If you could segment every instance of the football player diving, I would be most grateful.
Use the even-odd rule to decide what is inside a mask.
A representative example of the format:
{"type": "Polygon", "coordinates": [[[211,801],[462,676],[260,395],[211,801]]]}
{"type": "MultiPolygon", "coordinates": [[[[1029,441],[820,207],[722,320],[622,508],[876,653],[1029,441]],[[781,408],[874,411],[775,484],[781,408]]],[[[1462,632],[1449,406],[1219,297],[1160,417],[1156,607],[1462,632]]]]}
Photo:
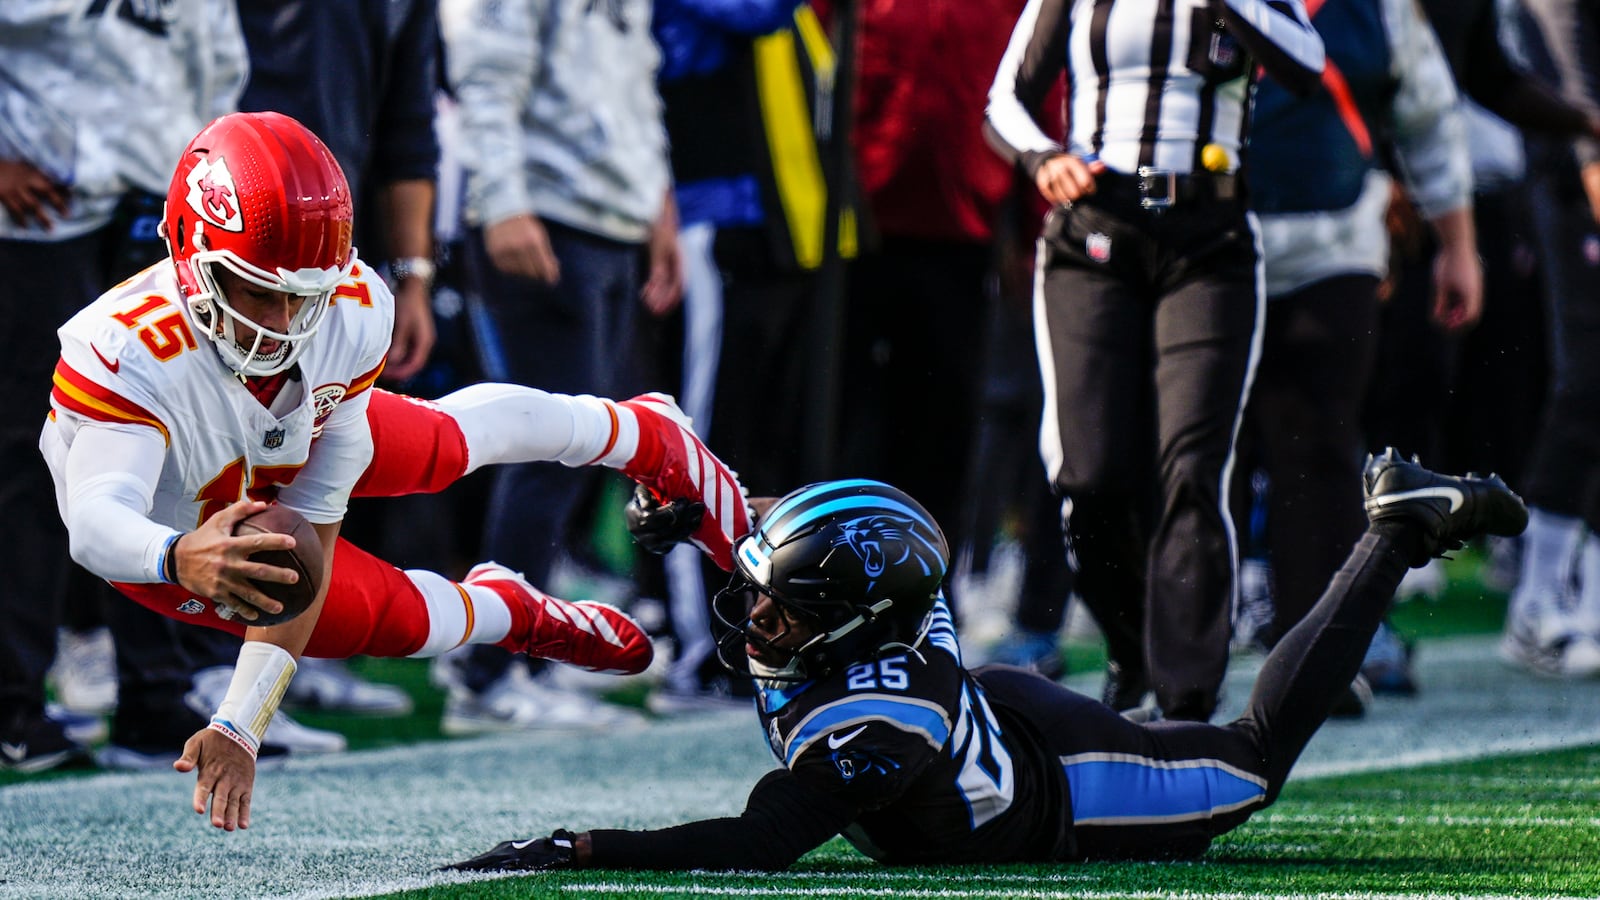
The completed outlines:
{"type": "MultiPolygon", "coordinates": [[[[1224,726],[1178,720],[1135,724],[1101,703],[1029,671],[1007,667],[963,668],[952,618],[940,592],[950,554],[940,528],[914,499],[883,483],[855,479],[810,485],[763,509],[756,530],[736,543],[734,577],[714,601],[723,663],[757,680],[756,711],[779,768],[757,781],[741,814],[646,831],[592,830],[500,844],[482,855],[445,867],[458,870],[625,869],[778,870],[838,834],[875,860],[893,864],[1184,858],[1200,855],[1213,840],[1275,801],[1300,753],[1352,678],[1404,572],[1479,534],[1518,535],[1528,519],[1522,501],[1499,479],[1437,475],[1390,452],[1369,461],[1363,476],[1369,527],[1312,611],[1267,656],[1244,715],[1224,726]]],[[[636,497],[629,509],[630,527],[648,550],[667,544],[695,522],[693,505],[636,497]]]]}
{"type": "Polygon", "coordinates": [[[621,402],[500,384],[476,384],[431,403],[375,388],[391,338],[395,311],[391,292],[352,248],[352,206],[347,180],[327,148],[299,122],[277,113],[239,113],[213,120],[186,147],[171,182],[161,228],[170,256],[110,290],[59,328],[61,352],[40,447],[52,471],[73,559],[133,600],[180,622],[222,629],[244,637],[230,688],[208,726],[188,740],[175,768],[198,773],[192,808],[220,829],[249,827],[256,753],[300,656],[429,657],[467,643],[487,643],[608,673],[642,672],[652,658],[651,642],[632,619],[606,604],[559,601],[495,562],[479,564],[459,583],[429,571],[401,571],[337,537],[349,498],[439,491],[472,470],[495,463],[544,461],[615,467],[667,501],[692,499],[709,510],[691,538],[730,568],[731,537],[749,530],[744,492],[730,471],[704,448],[671,398],[652,394],[621,402]],[[269,499],[301,514],[321,537],[323,577],[309,610],[279,625],[254,624],[283,610],[259,583],[294,583],[295,571],[249,559],[257,551],[293,549],[293,537],[275,533],[234,535],[237,522],[266,508],[269,499]]]}

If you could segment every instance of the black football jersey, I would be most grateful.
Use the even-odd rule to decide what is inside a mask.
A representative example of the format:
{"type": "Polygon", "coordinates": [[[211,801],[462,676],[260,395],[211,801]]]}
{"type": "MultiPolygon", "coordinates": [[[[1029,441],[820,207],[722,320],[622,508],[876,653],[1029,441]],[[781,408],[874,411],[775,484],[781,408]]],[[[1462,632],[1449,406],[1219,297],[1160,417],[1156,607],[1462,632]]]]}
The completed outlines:
{"type": "Polygon", "coordinates": [[[865,854],[885,862],[918,863],[1065,858],[1070,838],[1070,806],[1059,764],[1023,717],[992,701],[963,666],[949,609],[942,600],[935,607],[929,633],[915,650],[856,665],[823,679],[780,687],[764,687],[758,694],[758,709],[769,745],[779,761],[810,789],[824,791],[858,813],[853,823],[841,833],[865,854]]]}

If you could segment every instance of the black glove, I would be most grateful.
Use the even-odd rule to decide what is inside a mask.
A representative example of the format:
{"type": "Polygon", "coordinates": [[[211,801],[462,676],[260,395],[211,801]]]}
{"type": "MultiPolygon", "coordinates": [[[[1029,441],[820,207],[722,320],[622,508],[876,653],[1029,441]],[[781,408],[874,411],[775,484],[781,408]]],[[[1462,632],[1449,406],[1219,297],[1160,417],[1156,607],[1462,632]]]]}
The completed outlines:
{"type": "Polygon", "coordinates": [[[487,852],[463,861],[439,867],[439,871],[535,871],[577,868],[574,846],[575,834],[561,828],[547,838],[502,842],[487,852]]]}
{"type": "Polygon", "coordinates": [[[628,531],[641,548],[653,554],[665,554],[678,544],[687,540],[701,524],[705,511],[703,502],[679,499],[664,505],[643,485],[638,485],[625,508],[625,520],[628,531]]]}

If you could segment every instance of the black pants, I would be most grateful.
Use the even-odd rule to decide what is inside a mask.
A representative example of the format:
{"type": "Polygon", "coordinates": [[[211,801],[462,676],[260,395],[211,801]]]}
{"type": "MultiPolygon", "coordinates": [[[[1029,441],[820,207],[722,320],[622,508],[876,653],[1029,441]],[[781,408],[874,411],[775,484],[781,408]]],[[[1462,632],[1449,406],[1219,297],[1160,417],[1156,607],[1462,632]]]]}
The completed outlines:
{"type": "Polygon", "coordinates": [[[1066,531],[1080,567],[1078,590],[1107,636],[1112,657],[1127,673],[1144,670],[1167,718],[1209,718],[1226,668],[1236,567],[1234,533],[1226,502],[1234,439],[1255,362],[1255,334],[1260,314],[1254,233],[1243,208],[1235,202],[1202,201],[1157,213],[1139,208],[1136,198],[1106,192],[1050,215],[1041,242],[1035,316],[1046,395],[1040,447],[1054,486],[1071,505],[1066,531]],[[1143,664],[1126,648],[1139,634],[1143,639],[1143,664]]]}
{"type": "MultiPolygon", "coordinates": [[[[640,374],[632,343],[644,259],[642,246],[611,240],[547,220],[543,223],[562,271],[560,281],[553,286],[501,273],[488,258],[481,231],[468,232],[469,265],[488,312],[485,332],[478,335],[482,367],[488,379],[530,386],[552,392],[626,397],[638,391],[640,374]]],[[[602,473],[592,470],[574,470],[548,461],[495,467],[483,535],[482,556],[523,572],[534,585],[546,584],[586,500],[598,489],[602,473]]],[[[470,652],[465,677],[469,687],[480,691],[505,673],[515,655],[491,645],[477,645],[470,652]]]]}
{"type": "Polygon", "coordinates": [[[48,242],[0,240],[0,266],[9,274],[0,281],[0,308],[8,322],[0,332],[0,349],[7,363],[0,372],[0,403],[8,411],[0,428],[0,461],[6,474],[0,481],[0,549],[5,555],[4,571],[8,573],[0,590],[0,717],[42,712],[45,674],[54,659],[57,627],[61,623],[63,591],[70,565],[67,535],[57,510],[52,477],[38,448],[40,430],[50,409],[51,376],[60,352],[55,330],[103,290],[103,260],[110,226],[77,238],[48,242]]]}
{"type": "Polygon", "coordinates": [[[1073,788],[1074,831],[1080,859],[1191,857],[1204,851],[1212,839],[1236,827],[1277,799],[1296,760],[1360,667],[1365,651],[1409,563],[1418,551],[1420,538],[1407,524],[1386,524],[1368,529],[1306,617],[1281,640],[1263,664],[1244,715],[1225,725],[1172,721],[1135,724],[1100,703],[1026,671],[1001,667],[977,671],[988,694],[1025,714],[1070,774],[1075,760],[1097,761],[1112,756],[1124,764],[1121,781],[1128,789],[1110,794],[1080,780],[1073,788]],[[1230,809],[1218,804],[1218,796],[1202,797],[1204,812],[1153,822],[1143,814],[1152,809],[1173,809],[1167,789],[1218,763],[1239,783],[1249,785],[1249,799],[1230,809]],[[1138,768],[1143,776],[1126,780],[1127,768],[1138,768]]]}
{"type": "Polygon", "coordinates": [[[892,483],[915,498],[940,522],[952,528],[964,520],[960,512],[975,436],[988,301],[984,280],[990,269],[990,249],[985,243],[926,240],[901,236],[886,238],[881,247],[853,262],[850,273],[840,409],[842,454],[838,470],[823,477],[873,477],[892,483]]]}
{"type": "MultiPolygon", "coordinates": [[[[1377,279],[1367,274],[1326,278],[1291,294],[1269,299],[1261,360],[1238,443],[1241,465],[1265,470],[1269,480],[1267,545],[1273,573],[1274,624],[1267,640],[1274,642],[1309,611],[1364,529],[1366,521],[1359,487],[1366,444],[1359,420],[1377,345],[1377,279]]],[[[1233,510],[1240,521],[1248,512],[1247,478],[1235,478],[1233,510]]]]}
{"type": "Polygon", "coordinates": [[[1583,517],[1591,527],[1600,528],[1600,232],[1580,192],[1561,191],[1541,179],[1533,180],[1536,231],[1543,251],[1549,301],[1551,362],[1549,393],[1540,430],[1524,480],[1524,495],[1529,505],[1562,515],[1583,517]]]}

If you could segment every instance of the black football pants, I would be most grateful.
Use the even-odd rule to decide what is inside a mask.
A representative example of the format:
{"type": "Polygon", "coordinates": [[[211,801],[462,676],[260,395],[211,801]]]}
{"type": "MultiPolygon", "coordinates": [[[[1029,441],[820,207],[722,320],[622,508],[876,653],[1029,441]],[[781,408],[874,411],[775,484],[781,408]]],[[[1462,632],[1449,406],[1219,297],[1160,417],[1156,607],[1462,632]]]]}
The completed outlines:
{"type": "Polygon", "coordinates": [[[1141,209],[1133,199],[1097,196],[1050,215],[1040,245],[1035,291],[1035,324],[1045,397],[1040,449],[1054,487],[1070,505],[1066,532],[1080,567],[1078,590],[1107,637],[1111,659],[1127,673],[1143,672],[1167,718],[1206,720],[1212,714],[1227,662],[1236,566],[1234,531],[1226,503],[1235,435],[1259,350],[1255,333],[1262,317],[1255,234],[1242,205],[1223,201],[1200,201],[1157,212],[1141,209]]]}

